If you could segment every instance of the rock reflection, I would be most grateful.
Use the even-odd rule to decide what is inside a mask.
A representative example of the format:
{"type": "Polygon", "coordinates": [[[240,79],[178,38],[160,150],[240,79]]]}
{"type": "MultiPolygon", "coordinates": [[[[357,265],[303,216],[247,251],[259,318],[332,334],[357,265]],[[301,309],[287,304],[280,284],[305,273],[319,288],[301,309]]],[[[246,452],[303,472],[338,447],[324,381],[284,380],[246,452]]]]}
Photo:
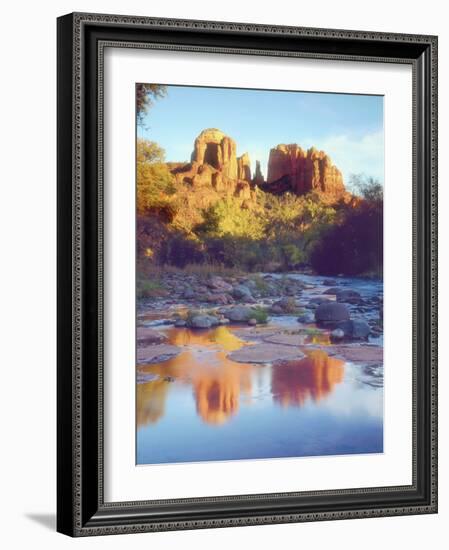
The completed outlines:
{"type": "Polygon", "coordinates": [[[240,393],[251,394],[251,373],[254,366],[247,364],[237,364],[227,359],[226,354],[246,344],[233,334],[227,327],[222,326],[215,329],[198,332],[187,329],[169,329],[167,333],[169,343],[181,346],[186,346],[186,350],[176,357],[162,363],[138,367],[141,372],[159,375],[160,379],[138,385],[137,402],[137,418],[138,426],[156,422],[164,415],[164,402],[168,399],[172,384],[163,380],[173,379],[176,383],[187,386],[191,386],[196,405],[196,411],[203,421],[209,424],[219,425],[225,423],[239,410],[240,393]]]}
{"type": "Polygon", "coordinates": [[[164,416],[165,410],[165,405],[169,383],[161,379],[142,384],[138,384],[137,387],[137,396],[136,394],[137,404],[136,415],[137,425],[140,426],[155,423],[164,416]]]}
{"type": "Polygon", "coordinates": [[[283,362],[273,368],[271,384],[273,399],[284,407],[293,406],[301,406],[309,399],[319,401],[331,393],[337,384],[342,383],[344,376],[344,361],[329,356],[323,350],[316,350],[308,352],[303,360],[283,362]]]}

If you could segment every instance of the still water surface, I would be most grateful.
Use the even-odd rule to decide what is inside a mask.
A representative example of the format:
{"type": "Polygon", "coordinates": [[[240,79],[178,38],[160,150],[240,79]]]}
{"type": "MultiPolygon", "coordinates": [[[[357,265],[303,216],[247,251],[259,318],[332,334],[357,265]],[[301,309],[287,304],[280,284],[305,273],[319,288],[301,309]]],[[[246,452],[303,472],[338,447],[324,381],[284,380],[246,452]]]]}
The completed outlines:
{"type": "Polygon", "coordinates": [[[309,351],[304,359],[268,365],[241,364],[227,359],[228,353],[250,343],[237,337],[238,327],[221,326],[210,330],[195,331],[185,328],[165,328],[169,342],[182,347],[183,351],[177,357],[159,364],[139,366],[137,376],[137,463],[142,464],[287,457],[360,453],[378,453],[383,451],[383,382],[382,369],[352,364],[330,356],[323,349],[309,351]]]}

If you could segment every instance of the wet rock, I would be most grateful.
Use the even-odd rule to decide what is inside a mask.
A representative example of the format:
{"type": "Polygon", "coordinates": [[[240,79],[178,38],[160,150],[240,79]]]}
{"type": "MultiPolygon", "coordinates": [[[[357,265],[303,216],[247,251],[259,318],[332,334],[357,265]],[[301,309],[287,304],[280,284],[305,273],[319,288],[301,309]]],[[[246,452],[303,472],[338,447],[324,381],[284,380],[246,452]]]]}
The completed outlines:
{"type": "Polygon", "coordinates": [[[170,359],[178,355],[183,350],[179,347],[174,345],[164,344],[157,344],[148,346],[138,347],[137,352],[137,363],[142,364],[159,363],[170,359]]]}
{"type": "Polygon", "coordinates": [[[154,329],[145,327],[138,327],[136,336],[138,344],[148,344],[146,345],[155,344],[159,344],[164,342],[167,340],[167,336],[160,332],[154,329]]]}
{"type": "Polygon", "coordinates": [[[226,318],[233,322],[246,322],[253,317],[254,312],[253,312],[252,308],[243,305],[239,305],[230,308],[223,312],[226,318]]]}
{"type": "Polygon", "coordinates": [[[358,320],[356,319],[352,321],[352,336],[353,338],[362,339],[366,339],[370,333],[371,329],[367,322],[363,320],[358,320]]]}
{"type": "Polygon", "coordinates": [[[348,289],[342,289],[336,294],[336,298],[338,302],[341,302],[353,304],[358,304],[362,302],[363,301],[361,295],[356,291],[348,289]]]}
{"type": "Polygon", "coordinates": [[[255,290],[257,287],[256,283],[254,280],[250,279],[245,279],[243,283],[244,285],[245,286],[251,290],[251,292],[255,290]]]}
{"type": "Polygon", "coordinates": [[[318,306],[315,311],[315,319],[317,323],[325,325],[335,324],[336,322],[341,321],[349,320],[350,316],[348,307],[344,304],[335,302],[329,302],[327,303],[323,303],[318,306]]]}
{"type": "Polygon", "coordinates": [[[298,309],[298,305],[296,301],[293,297],[285,297],[273,303],[271,310],[274,313],[278,312],[283,313],[294,313],[298,309]]]}
{"type": "Polygon", "coordinates": [[[337,295],[342,289],[338,287],[332,287],[330,288],[325,290],[322,294],[327,295],[337,295]]]}
{"type": "Polygon", "coordinates": [[[175,321],[175,327],[177,328],[181,328],[186,326],[186,321],[182,319],[179,319],[175,321]]]}
{"type": "Polygon", "coordinates": [[[371,332],[371,328],[369,324],[363,320],[346,320],[348,321],[343,321],[336,324],[336,328],[342,330],[345,338],[358,339],[366,339],[371,332]]]}
{"type": "Polygon", "coordinates": [[[347,361],[354,362],[359,362],[369,364],[381,364],[383,361],[383,348],[379,346],[365,345],[338,345],[334,346],[326,346],[325,351],[330,355],[340,357],[347,361]]]}
{"type": "Polygon", "coordinates": [[[310,307],[310,306],[314,306],[312,307],[315,308],[319,305],[323,303],[329,302],[332,301],[328,298],[321,296],[322,297],[317,296],[319,297],[314,297],[310,299],[307,305],[310,307]]]}
{"type": "Polygon", "coordinates": [[[211,289],[220,291],[221,292],[232,292],[233,288],[232,285],[227,282],[222,278],[218,276],[213,276],[208,283],[208,285],[211,289]]]}
{"type": "Polygon", "coordinates": [[[137,384],[142,384],[155,381],[159,379],[159,374],[141,372],[137,372],[136,380],[137,384]]]}
{"type": "Polygon", "coordinates": [[[250,290],[247,286],[243,285],[238,285],[233,288],[232,293],[233,297],[237,299],[242,299],[247,301],[250,302],[254,301],[254,299],[250,290]]]}
{"type": "Polygon", "coordinates": [[[342,340],[345,336],[345,332],[340,328],[335,328],[331,333],[331,338],[334,340],[342,340]]]}
{"type": "Polygon", "coordinates": [[[189,318],[187,322],[187,326],[191,328],[198,328],[205,329],[210,328],[218,324],[218,319],[212,315],[202,314],[198,314],[189,318]]]}
{"type": "Polygon", "coordinates": [[[298,359],[305,357],[304,353],[295,347],[268,343],[262,343],[244,347],[230,353],[227,357],[234,361],[244,363],[270,363],[281,360],[298,359]]]}
{"type": "Polygon", "coordinates": [[[220,305],[226,305],[234,302],[233,298],[230,295],[226,294],[221,294],[209,293],[206,300],[209,303],[214,303],[220,305]]]}
{"type": "Polygon", "coordinates": [[[308,311],[306,312],[305,312],[298,317],[297,320],[300,323],[307,324],[314,323],[315,321],[315,316],[313,312],[309,311],[308,311]]]}
{"type": "Polygon", "coordinates": [[[254,318],[250,318],[252,319],[249,319],[247,323],[248,323],[249,326],[256,326],[257,324],[257,320],[254,318]]]}
{"type": "Polygon", "coordinates": [[[295,334],[280,333],[276,334],[269,335],[263,338],[264,342],[289,346],[296,346],[305,345],[307,337],[307,334],[295,334]]]}
{"type": "Polygon", "coordinates": [[[270,308],[270,312],[273,314],[283,314],[284,312],[281,306],[279,306],[275,304],[273,304],[270,308]]]}
{"type": "Polygon", "coordinates": [[[294,286],[287,286],[286,288],[285,286],[284,293],[288,296],[295,296],[297,293],[297,288],[294,286]]]}
{"type": "Polygon", "coordinates": [[[322,284],[326,286],[335,286],[337,283],[338,282],[334,279],[324,279],[322,284]]]}

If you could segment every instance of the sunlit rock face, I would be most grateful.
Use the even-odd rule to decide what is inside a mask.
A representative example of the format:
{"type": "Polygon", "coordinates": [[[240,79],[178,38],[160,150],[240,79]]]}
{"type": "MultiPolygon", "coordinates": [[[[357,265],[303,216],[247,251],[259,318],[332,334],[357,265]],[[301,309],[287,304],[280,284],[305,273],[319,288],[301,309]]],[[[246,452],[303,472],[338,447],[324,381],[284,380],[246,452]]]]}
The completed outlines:
{"type": "Polygon", "coordinates": [[[323,350],[316,350],[307,353],[307,357],[298,361],[288,361],[273,370],[272,379],[272,390],[273,398],[283,406],[303,406],[307,400],[319,401],[329,395],[344,378],[344,361],[328,356],[323,350]]]}
{"type": "Polygon", "coordinates": [[[194,148],[191,159],[192,163],[196,163],[199,165],[208,165],[221,172],[222,176],[231,179],[238,180],[238,166],[236,154],[236,144],[234,140],[219,130],[214,128],[210,128],[202,131],[195,141],[194,148]]]}
{"type": "Polygon", "coordinates": [[[265,190],[278,194],[289,191],[298,195],[303,195],[311,191],[316,191],[334,197],[342,196],[345,192],[342,174],[336,166],[332,164],[330,157],[324,151],[319,151],[313,147],[307,150],[302,149],[298,144],[280,144],[270,150],[267,180],[265,190]]]}
{"type": "Polygon", "coordinates": [[[253,184],[256,186],[260,186],[264,184],[264,177],[261,170],[261,165],[259,160],[256,161],[256,166],[253,180],[253,184]]]}
{"type": "Polygon", "coordinates": [[[218,129],[210,128],[201,132],[194,142],[194,149],[191,156],[191,162],[186,164],[178,163],[171,163],[171,170],[175,177],[177,182],[189,185],[198,190],[210,188],[219,193],[230,194],[247,200],[252,198],[252,187],[251,164],[249,155],[245,153],[238,158],[236,153],[237,147],[235,141],[218,129]]]}

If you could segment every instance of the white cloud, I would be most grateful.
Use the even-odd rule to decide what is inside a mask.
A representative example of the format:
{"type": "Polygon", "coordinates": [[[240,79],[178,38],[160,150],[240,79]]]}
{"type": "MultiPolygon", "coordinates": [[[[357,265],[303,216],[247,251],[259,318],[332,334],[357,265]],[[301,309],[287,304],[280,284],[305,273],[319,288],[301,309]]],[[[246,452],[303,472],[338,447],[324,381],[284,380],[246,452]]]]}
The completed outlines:
{"type": "Polygon", "coordinates": [[[377,178],[382,182],[384,181],[384,142],[383,131],[379,131],[374,133],[368,134],[357,140],[346,135],[338,135],[327,138],[319,143],[315,144],[316,147],[325,151],[331,158],[333,162],[342,172],[346,183],[347,183],[351,174],[363,174],[377,178]]]}

